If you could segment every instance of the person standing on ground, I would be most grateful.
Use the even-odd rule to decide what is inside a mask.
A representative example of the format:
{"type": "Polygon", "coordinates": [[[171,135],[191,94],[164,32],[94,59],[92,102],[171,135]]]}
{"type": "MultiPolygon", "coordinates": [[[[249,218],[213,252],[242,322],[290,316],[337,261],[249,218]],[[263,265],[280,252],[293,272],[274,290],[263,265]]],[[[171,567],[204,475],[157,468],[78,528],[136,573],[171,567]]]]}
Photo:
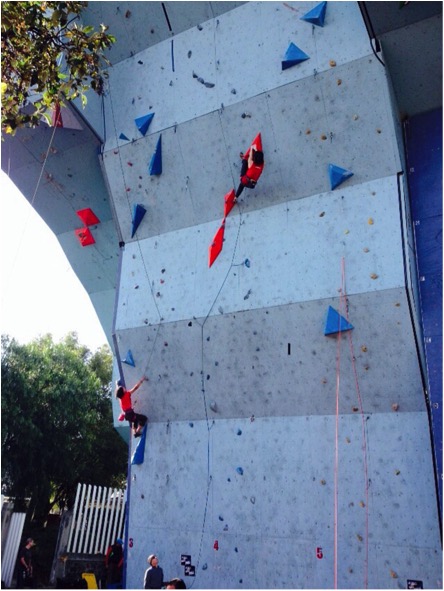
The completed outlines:
{"type": "Polygon", "coordinates": [[[159,567],[159,563],[158,559],[156,555],[150,555],[147,560],[150,566],[145,572],[144,581],[144,589],[161,589],[164,584],[164,576],[163,571],[161,567],[159,567]]]}
{"type": "Polygon", "coordinates": [[[122,588],[122,578],[124,557],[123,552],[123,539],[117,538],[115,543],[109,546],[105,558],[105,564],[107,575],[107,589],[115,589],[122,588]]]}
{"type": "Polygon", "coordinates": [[[32,551],[31,550],[35,544],[34,540],[31,538],[27,538],[25,545],[21,549],[19,553],[17,576],[17,588],[22,590],[25,586],[28,587],[35,588],[33,573],[32,551]]]}

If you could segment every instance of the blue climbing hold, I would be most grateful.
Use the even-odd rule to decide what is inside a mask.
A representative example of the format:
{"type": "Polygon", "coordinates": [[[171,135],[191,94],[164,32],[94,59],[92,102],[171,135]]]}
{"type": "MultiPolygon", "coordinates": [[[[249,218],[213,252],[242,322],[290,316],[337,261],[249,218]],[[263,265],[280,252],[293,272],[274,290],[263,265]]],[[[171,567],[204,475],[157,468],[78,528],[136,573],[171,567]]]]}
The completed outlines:
{"type": "Polygon", "coordinates": [[[136,447],[131,460],[131,464],[134,465],[142,464],[144,460],[144,453],[145,449],[146,437],[147,425],[145,425],[142,431],[142,433],[136,447]]]}
{"type": "Polygon", "coordinates": [[[238,436],[242,435],[242,430],[240,429],[238,429],[237,434],[238,436]]]}
{"type": "Polygon", "coordinates": [[[354,175],[352,172],[329,163],[329,175],[331,187],[331,191],[337,187],[350,177],[354,175]]]}
{"type": "Polygon", "coordinates": [[[154,116],[154,113],[150,113],[146,115],[135,119],[135,123],[140,132],[143,136],[145,136],[147,131],[154,116]]]}
{"type": "Polygon", "coordinates": [[[318,5],[301,17],[301,20],[305,20],[305,21],[318,26],[323,27],[324,25],[324,21],[326,12],[327,2],[325,1],[318,5]]]}
{"type": "Polygon", "coordinates": [[[130,141],[128,137],[123,133],[122,132],[119,136],[119,139],[127,141],[130,141]]]}
{"type": "Polygon", "coordinates": [[[247,259],[249,258],[245,259],[244,263],[247,268],[250,268],[251,264],[249,259],[247,259]]]}
{"type": "Polygon", "coordinates": [[[158,175],[162,174],[162,155],[161,134],[157,142],[155,151],[151,159],[149,167],[149,172],[151,176],[158,175]]]}
{"type": "Polygon", "coordinates": [[[132,231],[131,238],[133,238],[146,212],[146,210],[142,205],[138,204],[134,204],[133,208],[132,223],[132,231]]]}
{"type": "Polygon", "coordinates": [[[355,327],[350,323],[333,308],[329,306],[326,317],[324,332],[324,335],[328,335],[335,334],[353,329],[355,327]]]}
{"type": "Polygon", "coordinates": [[[133,356],[131,350],[128,350],[126,357],[123,361],[123,363],[125,363],[133,367],[135,367],[135,364],[133,356]]]}
{"type": "Polygon", "coordinates": [[[243,475],[244,472],[243,471],[242,467],[238,467],[236,470],[238,474],[243,475]]]}
{"type": "Polygon", "coordinates": [[[291,42],[287,50],[282,63],[282,70],[285,70],[306,60],[310,57],[305,53],[293,43],[291,42]]]}

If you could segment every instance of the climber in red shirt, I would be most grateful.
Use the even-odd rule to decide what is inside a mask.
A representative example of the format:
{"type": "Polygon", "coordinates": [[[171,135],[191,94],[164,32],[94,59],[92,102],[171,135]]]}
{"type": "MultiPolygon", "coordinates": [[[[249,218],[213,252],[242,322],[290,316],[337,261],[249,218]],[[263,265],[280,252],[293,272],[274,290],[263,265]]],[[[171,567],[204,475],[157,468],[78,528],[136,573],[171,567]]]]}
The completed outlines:
{"type": "Polygon", "coordinates": [[[131,390],[127,390],[121,385],[120,380],[117,381],[115,394],[119,401],[122,412],[118,420],[128,420],[133,430],[135,438],[141,435],[143,428],[148,420],[146,416],[135,412],[132,406],[131,396],[140,386],[144,381],[149,379],[144,375],[131,390]]]}
{"type": "Polygon", "coordinates": [[[240,183],[236,193],[236,199],[239,197],[245,187],[251,188],[253,189],[256,185],[262,173],[264,166],[264,155],[262,151],[256,149],[256,145],[254,143],[247,151],[245,154],[241,154],[242,164],[240,178],[240,183]]]}

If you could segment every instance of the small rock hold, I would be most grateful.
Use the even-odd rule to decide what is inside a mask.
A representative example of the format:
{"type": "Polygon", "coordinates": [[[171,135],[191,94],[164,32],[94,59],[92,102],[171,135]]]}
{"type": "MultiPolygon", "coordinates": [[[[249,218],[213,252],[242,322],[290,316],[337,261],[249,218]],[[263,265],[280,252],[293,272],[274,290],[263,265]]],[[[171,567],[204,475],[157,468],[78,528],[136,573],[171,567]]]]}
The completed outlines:
{"type": "Polygon", "coordinates": [[[364,345],[361,346],[361,351],[363,352],[367,352],[367,347],[364,345]]]}
{"type": "Polygon", "coordinates": [[[321,479],[320,484],[324,486],[325,484],[326,486],[326,481],[323,479],[321,479]]]}
{"type": "Polygon", "coordinates": [[[399,577],[398,576],[396,572],[392,570],[390,570],[390,576],[395,579],[399,577]]]}
{"type": "Polygon", "coordinates": [[[305,132],[306,135],[310,135],[311,134],[311,130],[309,129],[308,128],[305,132]]]}
{"type": "Polygon", "coordinates": [[[360,535],[358,533],[356,537],[359,542],[362,542],[363,541],[363,537],[360,535]]]}
{"type": "Polygon", "coordinates": [[[218,412],[218,408],[216,402],[212,402],[210,405],[210,409],[214,412],[218,412]]]}
{"type": "Polygon", "coordinates": [[[339,80],[338,78],[337,83],[338,86],[342,84],[342,80],[340,78],[339,80]]]}
{"type": "Polygon", "coordinates": [[[378,275],[374,273],[370,275],[371,279],[374,280],[378,278],[378,275]]]}
{"type": "Polygon", "coordinates": [[[369,218],[368,220],[368,224],[371,225],[375,224],[374,223],[374,222],[373,218],[369,218]]]}
{"type": "Polygon", "coordinates": [[[330,60],[329,63],[330,67],[335,67],[336,65],[336,61],[334,60],[330,60]]]}
{"type": "Polygon", "coordinates": [[[323,133],[320,137],[320,139],[324,141],[325,140],[327,139],[327,136],[324,134],[323,133]]]}
{"type": "Polygon", "coordinates": [[[395,412],[397,412],[399,408],[399,404],[395,403],[393,404],[392,405],[392,410],[395,412]]]}
{"type": "Polygon", "coordinates": [[[192,52],[193,51],[189,50],[187,55],[189,59],[190,57],[191,59],[192,53],[192,52]]]}
{"type": "Polygon", "coordinates": [[[321,212],[319,215],[319,217],[324,217],[325,216],[325,212],[321,212]]]}

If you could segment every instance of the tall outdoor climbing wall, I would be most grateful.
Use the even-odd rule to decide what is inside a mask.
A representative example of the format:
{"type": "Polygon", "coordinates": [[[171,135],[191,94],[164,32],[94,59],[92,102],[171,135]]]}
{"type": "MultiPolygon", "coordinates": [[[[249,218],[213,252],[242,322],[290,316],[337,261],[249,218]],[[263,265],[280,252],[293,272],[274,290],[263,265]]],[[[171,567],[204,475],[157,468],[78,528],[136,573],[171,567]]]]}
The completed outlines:
{"type": "MultiPolygon", "coordinates": [[[[140,588],[148,554],[157,553],[167,578],[182,577],[193,588],[405,588],[410,580],[431,588],[442,585],[440,534],[428,417],[415,339],[416,321],[411,306],[408,212],[400,136],[387,73],[370,44],[357,2],[158,3],[129,3],[135,11],[145,4],[144,27],[153,40],[110,69],[109,87],[103,110],[107,135],[102,159],[121,241],[120,273],[115,313],[116,374],[130,387],[144,374],[149,378],[135,394],[135,409],[149,416],[143,461],[130,465],[126,586],[140,588]],[[240,156],[260,132],[266,168],[255,189],[246,189],[227,215],[224,200],[239,183],[240,156]],[[216,15],[211,9],[196,26],[191,23],[198,6],[225,5],[216,15]],[[180,5],[189,4],[190,25],[184,25],[180,5]],[[169,30],[161,36],[155,23],[165,17],[169,30]]],[[[131,27],[136,15],[129,11],[123,17],[131,27]]],[[[132,439],[131,455],[139,443],[132,439]]]]}

